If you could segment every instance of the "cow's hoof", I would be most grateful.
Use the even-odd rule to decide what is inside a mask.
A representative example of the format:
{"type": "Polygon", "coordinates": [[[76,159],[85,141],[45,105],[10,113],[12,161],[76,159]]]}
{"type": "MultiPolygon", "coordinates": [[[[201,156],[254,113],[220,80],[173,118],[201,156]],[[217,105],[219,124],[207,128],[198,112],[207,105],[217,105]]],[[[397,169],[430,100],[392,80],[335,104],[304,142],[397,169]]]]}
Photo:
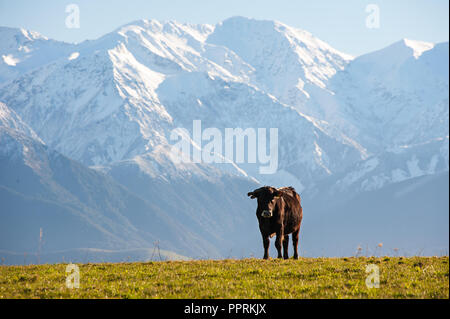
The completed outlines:
{"type": "Polygon", "coordinates": [[[298,256],[294,256],[293,258],[294,260],[298,260],[300,258],[298,256]]]}

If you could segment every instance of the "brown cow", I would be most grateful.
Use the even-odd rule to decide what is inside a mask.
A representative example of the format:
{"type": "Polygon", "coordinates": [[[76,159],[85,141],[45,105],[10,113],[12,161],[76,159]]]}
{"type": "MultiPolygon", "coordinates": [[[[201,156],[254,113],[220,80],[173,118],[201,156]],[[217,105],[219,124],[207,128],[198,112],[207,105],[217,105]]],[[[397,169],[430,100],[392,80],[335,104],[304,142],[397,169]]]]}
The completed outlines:
{"type": "Polygon", "coordinates": [[[288,260],[288,248],[289,234],[292,233],[292,237],[294,252],[294,259],[298,259],[298,246],[300,227],[303,215],[300,197],[293,187],[288,187],[276,188],[268,186],[264,186],[246,194],[251,198],[257,198],[258,204],[256,212],[263,241],[264,249],[264,259],[269,259],[269,250],[270,238],[276,235],[275,246],[278,252],[278,258],[282,258],[281,249],[281,243],[283,246],[283,258],[288,260]]]}

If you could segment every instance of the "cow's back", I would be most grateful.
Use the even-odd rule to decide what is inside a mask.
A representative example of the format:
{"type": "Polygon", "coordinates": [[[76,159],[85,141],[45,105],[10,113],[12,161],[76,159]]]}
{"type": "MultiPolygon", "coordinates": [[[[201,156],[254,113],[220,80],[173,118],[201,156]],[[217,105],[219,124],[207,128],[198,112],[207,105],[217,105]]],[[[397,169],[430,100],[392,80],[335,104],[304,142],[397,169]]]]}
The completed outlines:
{"type": "Polygon", "coordinates": [[[284,214],[284,223],[285,233],[288,234],[297,230],[300,226],[303,214],[300,195],[297,193],[293,187],[289,186],[290,187],[284,187],[277,189],[283,192],[282,196],[285,203],[284,214]]]}

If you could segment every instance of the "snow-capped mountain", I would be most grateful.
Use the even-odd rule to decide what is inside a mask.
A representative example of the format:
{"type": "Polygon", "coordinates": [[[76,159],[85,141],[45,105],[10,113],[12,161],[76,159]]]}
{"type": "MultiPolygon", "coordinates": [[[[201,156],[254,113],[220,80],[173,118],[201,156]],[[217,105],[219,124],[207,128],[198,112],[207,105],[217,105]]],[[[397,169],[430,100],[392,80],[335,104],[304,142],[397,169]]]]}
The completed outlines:
{"type": "Polygon", "coordinates": [[[434,44],[404,39],[384,49],[361,56],[352,61],[344,71],[340,72],[331,80],[330,89],[335,93],[334,98],[337,111],[335,115],[341,119],[335,122],[341,130],[374,152],[382,151],[388,148],[411,144],[425,143],[434,139],[448,136],[449,102],[448,43],[434,44]]]}
{"type": "MultiPolygon", "coordinates": [[[[251,65],[232,50],[213,42],[223,38],[222,31],[228,20],[218,27],[185,25],[173,22],[141,21],[127,25],[95,41],[84,42],[74,49],[79,55],[72,59],[64,58],[23,75],[4,85],[0,92],[0,99],[9,105],[26,121],[49,146],[70,157],[89,165],[104,165],[153,151],[156,146],[169,144],[170,132],[176,127],[192,128],[192,120],[202,120],[204,127],[227,128],[279,128],[279,173],[301,189],[318,177],[328,176],[365,157],[364,148],[343,134],[330,131],[318,121],[305,116],[258,87],[262,79],[253,79],[252,73],[270,72],[265,65],[251,65]]],[[[294,54],[298,61],[297,68],[305,68],[305,79],[317,86],[324,86],[320,81],[336,72],[332,67],[342,67],[345,59],[319,40],[278,23],[270,23],[267,32],[283,33],[274,38],[289,39],[295,42],[295,46],[281,46],[277,53],[294,54]],[[307,65],[314,62],[302,56],[299,46],[309,46],[308,53],[312,57],[318,49],[321,53],[317,69],[307,65]],[[339,62],[332,62],[332,52],[339,62]]],[[[245,168],[261,182],[275,181],[283,185],[283,178],[256,176],[255,165],[245,168]]],[[[251,27],[256,22],[239,18],[240,23],[246,23],[251,27]]],[[[289,69],[278,70],[279,77],[289,69]]]]}
{"type": "Polygon", "coordinates": [[[333,200],[338,199],[341,201],[345,201],[356,194],[381,189],[389,185],[424,176],[439,174],[449,170],[449,136],[436,139],[429,142],[389,149],[382,153],[371,156],[365,160],[358,162],[350,169],[344,172],[331,176],[308,190],[308,195],[312,198],[326,194],[326,197],[333,200]]]}
{"type": "Polygon", "coordinates": [[[433,175],[440,172],[448,171],[449,167],[449,145],[448,136],[424,143],[416,145],[408,145],[398,149],[387,151],[378,156],[374,156],[357,164],[355,168],[348,174],[337,182],[336,186],[342,191],[347,191],[352,184],[359,183],[355,193],[363,191],[367,191],[381,188],[387,184],[396,183],[409,179],[427,175],[433,175]]]}
{"type": "Polygon", "coordinates": [[[2,40],[0,44],[0,84],[5,81],[12,79],[35,68],[41,67],[45,64],[49,63],[63,57],[69,58],[70,49],[73,45],[66,43],[49,39],[43,36],[37,32],[28,30],[4,27],[0,27],[0,39],[2,40]]]}
{"type": "MultiPolygon", "coordinates": [[[[241,233],[252,226],[252,203],[245,200],[246,189],[261,184],[280,186],[292,185],[305,194],[305,211],[315,212],[315,208],[327,203],[322,197],[341,199],[340,205],[348,205],[361,194],[382,194],[387,187],[401,189],[423,177],[448,172],[448,43],[435,44],[404,39],[378,51],[354,58],[333,48],[311,34],[279,22],[233,17],[215,25],[184,24],[173,21],[142,20],[129,23],[98,39],[76,44],[68,44],[48,39],[34,32],[0,27],[0,125],[7,130],[19,130],[21,134],[91,171],[99,171],[141,200],[156,203],[154,207],[176,221],[160,221],[168,228],[178,227],[180,221],[200,255],[221,256],[243,239],[241,233]],[[241,163],[235,158],[224,158],[225,163],[177,163],[171,156],[171,132],[182,127],[189,136],[189,146],[204,153],[212,152],[194,140],[193,121],[201,121],[202,129],[213,128],[222,133],[229,128],[278,129],[276,174],[260,174],[259,163],[241,163]]],[[[183,255],[178,240],[167,240],[167,249],[183,255]]],[[[224,157],[223,141],[220,151],[214,148],[214,156],[224,157]]],[[[246,150],[245,159],[252,154],[246,150]]]]}
{"type": "Polygon", "coordinates": [[[351,56],[340,52],[306,31],[293,28],[278,21],[255,20],[242,17],[233,17],[218,24],[208,38],[207,42],[227,47],[235,52],[247,63],[252,66],[253,70],[249,76],[251,83],[285,103],[297,107],[304,112],[304,105],[314,90],[326,88],[327,81],[339,71],[343,69],[352,58],[351,56]]]}

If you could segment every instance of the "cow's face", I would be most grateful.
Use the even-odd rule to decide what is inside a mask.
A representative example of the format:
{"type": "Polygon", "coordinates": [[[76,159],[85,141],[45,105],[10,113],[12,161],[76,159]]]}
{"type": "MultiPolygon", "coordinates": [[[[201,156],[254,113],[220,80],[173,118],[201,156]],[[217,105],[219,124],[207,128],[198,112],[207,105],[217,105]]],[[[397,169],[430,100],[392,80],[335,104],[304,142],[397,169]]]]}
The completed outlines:
{"type": "Polygon", "coordinates": [[[257,214],[264,218],[272,218],[273,214],[276,204],[277,199],[281,196],[281,192],[274,188],[269,186],[265,186],[250,192],[247,194],[251,199],[257,198],[258,203],[257,214]]]}

